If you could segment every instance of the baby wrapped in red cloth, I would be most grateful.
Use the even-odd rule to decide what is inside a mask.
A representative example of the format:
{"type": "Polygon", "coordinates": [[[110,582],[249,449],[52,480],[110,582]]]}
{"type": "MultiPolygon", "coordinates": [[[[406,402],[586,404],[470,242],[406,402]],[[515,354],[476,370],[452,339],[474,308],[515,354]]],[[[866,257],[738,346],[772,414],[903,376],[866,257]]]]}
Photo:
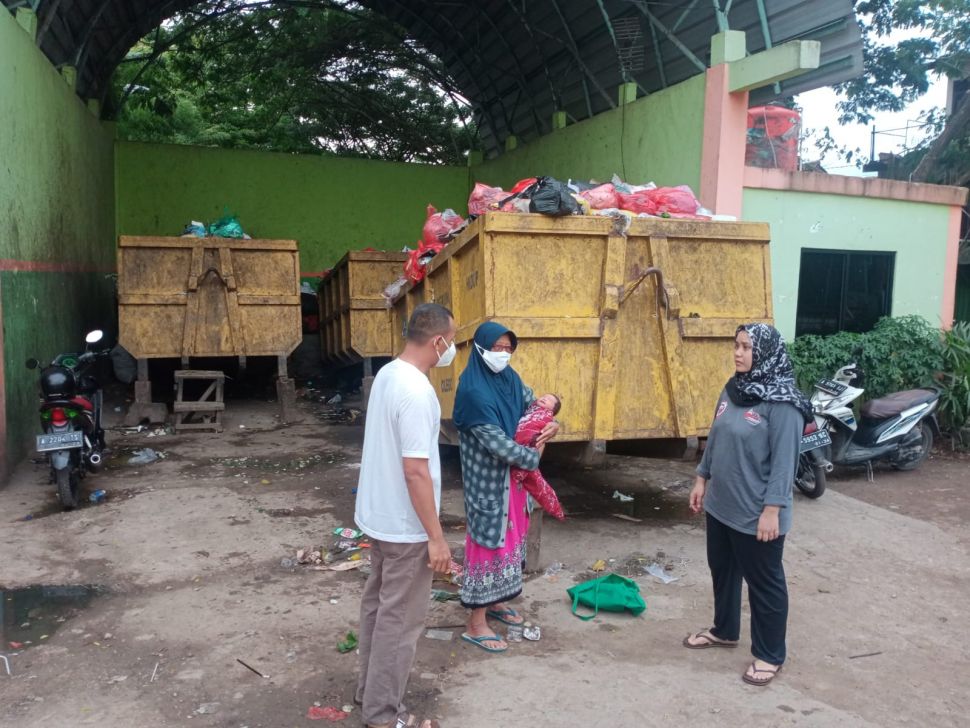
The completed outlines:
{"type": "MultiPolygon", "coordinates": [[[[537,439],[546,425],[553,421],[561,406],[559,398],[552,394],[546,394],[536,400],[527,410],[519,422],[515,437],[517,443],[524,446],[535,448],[537,439]]],[[[538,469],[534,471],[528,471],[513,467],[511,471],[512,484],[520,484],[545,511],[559,520],[564,520],[565,516],[557,495],[538,469]]]]}

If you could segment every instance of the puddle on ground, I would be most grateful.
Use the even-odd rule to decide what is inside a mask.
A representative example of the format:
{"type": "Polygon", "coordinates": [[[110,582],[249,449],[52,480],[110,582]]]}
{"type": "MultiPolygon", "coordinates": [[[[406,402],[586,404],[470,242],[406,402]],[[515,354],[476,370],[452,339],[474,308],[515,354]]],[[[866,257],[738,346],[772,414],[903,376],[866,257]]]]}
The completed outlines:
{"type": "Polygon", "coordinates": [[[288,459],[264,458],[251,456],[219,458],[212,458],[210,462],[214,465],[220,465],[227,468],[279,473],[294,472],[312,469],[322,465],[330,465],[347,461],[346,455],[338,452],[332,452],[288,459]]]}
{"type": "Polygon", "coordinates": [[[569,518],[616,518],[620,521],[637,522],[648,521],[689,521],[692,516],[689,510],[686,494],[681,492],[637,492],[623,495],[633,498],[629,502],[614,498],[612,492],[565,488],[559,494],[560,500],[569,518]]]}
{"type": "Polygon", "coordinates": [[[43,644],[64,624],[88,606],[98,596],[106,592],[102,587],[86,585],[38,585],[9,590],[0,589],[0,634],[2,638],[2,649],[20,649],[43,644]]]}
{"type": "Polygon", "coordinates": [[[66,512],[57,498],[54,486],[50,485],[51,500],[43,506],[17,518],[17,520],[28,521],[36,520],[62,513],[74,513],[89,508],[96,508],[108,503],[117,503],[134,497],[151,489],[142,488],[107,489],[96,480],[86,480],[81,484],[78,507],[66,512]],[[105,490],[105,495],[99,502],[90,502],[90,495],[97,490],[105,490]]]}

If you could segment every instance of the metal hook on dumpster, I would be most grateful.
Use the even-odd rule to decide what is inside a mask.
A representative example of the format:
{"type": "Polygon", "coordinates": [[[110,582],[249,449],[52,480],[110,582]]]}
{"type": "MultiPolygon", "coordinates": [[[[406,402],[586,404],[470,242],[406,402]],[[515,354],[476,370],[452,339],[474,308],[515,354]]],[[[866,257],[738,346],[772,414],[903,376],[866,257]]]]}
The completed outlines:
{"type": "Polygon", "coordinates": [[[234,291],[236,287],[233,275],[228,275],[224,276],[221,270],[213,266],[211,266],[200,275],[199,274],[196,284],[196,288],[203,283],[210,273],[214,273],[226,288],[234,291]]]}
{"type": "Polygon", "coordinates": [[[659,268],[651,266],[646,269],[633,283],[629,284],[620,302],[620,306],[631,296],[647,277],[652,276],[656,276],[657,280],[657,314],[659,318],[661,308],[665,309],[668,313],[668,318],[670,313],[670,300],[669,293],[664,281],[663,271],[659,268]]]}

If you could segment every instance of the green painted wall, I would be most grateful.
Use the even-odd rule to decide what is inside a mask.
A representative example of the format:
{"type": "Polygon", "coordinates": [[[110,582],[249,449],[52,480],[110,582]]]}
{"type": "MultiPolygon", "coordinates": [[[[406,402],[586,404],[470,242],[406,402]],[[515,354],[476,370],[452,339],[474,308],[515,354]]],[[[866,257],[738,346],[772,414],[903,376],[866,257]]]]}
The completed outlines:
{"type": "Polygon", "coordinates": [[[36,431],[36,374],[23,367],[26,356],[45,358],[82,344],[85,329],[96,325],[114,330],[113,284],[104,274],[114,268],[114,182],[112,133],[92,115],[8,12],[0,12],[0,241],[0,254],[4,270],[0,276],[0,299],[3,319],[6,463],[11,464],[23,457],[36,431]],[[52,263],[101,273],[58,273],[30,271],[52,263]]]}
{"type": "Polygon", "coordinates": [[[615,172],[630,183],[644,183],[651,180],[662,186],[686,184],[699,194],[704,112],[705,77],[701,74],[682,83],[613,110],[553,132],[473,168],[474,180],[509,188],[518,179],[538,175],[549,175],[562,179],[594,179],[608,181],[615,172]]]}
{"type": "Polygon", "coordinates": [[[774,310],[777,328],[788,338],[794,337],[801,248],[851,250],[890,251],[896,253],[893,290],[892,316],[919,314],[939,326],[944,284],[944,274],[950,211],[948,206],[893,200],[787,191],[744,189],[743,219],[769,222],[771,226],[771,255],[774,310]]]}
{"type": "Polygon", "coordinates": [[[295,239],[300,243],[301,269],[306,272],[325,270],[349,250],[371,246],[380,250],[398,250],[420,239],[427,204],[443,209],[450,207],[465,215],[469,189],[467,168],[381,162],[369,160],[125,142],[116,145],[117,225],[119,235],[178,235],[190,220],[209,222],[221,217],[225,209],[238,215],[244,230],[253,237],[295,239]]]}

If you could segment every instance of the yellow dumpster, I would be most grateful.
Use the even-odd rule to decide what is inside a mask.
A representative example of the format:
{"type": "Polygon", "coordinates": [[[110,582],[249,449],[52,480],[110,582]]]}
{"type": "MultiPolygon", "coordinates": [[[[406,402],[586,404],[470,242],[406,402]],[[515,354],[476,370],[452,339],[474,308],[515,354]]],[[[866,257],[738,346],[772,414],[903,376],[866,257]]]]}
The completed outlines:
{"type": "Polygon", "coordinates": [[[452,367],[432,370],[432,380],[441,398],[443,420],[451,419],[458,376],[467,363],[474,331],[482,321],[497,320],[516,332],[520,343],[512,364],[536,393],[555,392],[563,397],[561,442],[587,442],[663,438],[689,438],[707,435],[718,393],[733,370],[731,345],[736,327],[744,321],[772,321],[768,229],[765,223],[695,221],[635,217],[628,226],[606,217],[578,216],[555,219],[539,215],[489,213],[478,219],[430,263],[426,280],[404,293],[395,303],[392,334],[399,343],[403,324],[416,303],[433,300],[452,309],[458,323],[458,355],[452,367]]]}
{"type": "Polygon", "coordinates": [[[318,293],[322,358],[326,363],[351,364],[370,357],[391,357],[395,351],[392,344],[387,306],[382,291],[401,275],[406,254],[369,251],[348,252],[321,281],[318,293]]]}
{"type": "Polygon", "coordinates": [[[118,253],[119,342],[136,358],[244,356],[287,356],[301,341],[298,246],[294,240],[275,240],[180,237],[120,237],[118,253]]]}

